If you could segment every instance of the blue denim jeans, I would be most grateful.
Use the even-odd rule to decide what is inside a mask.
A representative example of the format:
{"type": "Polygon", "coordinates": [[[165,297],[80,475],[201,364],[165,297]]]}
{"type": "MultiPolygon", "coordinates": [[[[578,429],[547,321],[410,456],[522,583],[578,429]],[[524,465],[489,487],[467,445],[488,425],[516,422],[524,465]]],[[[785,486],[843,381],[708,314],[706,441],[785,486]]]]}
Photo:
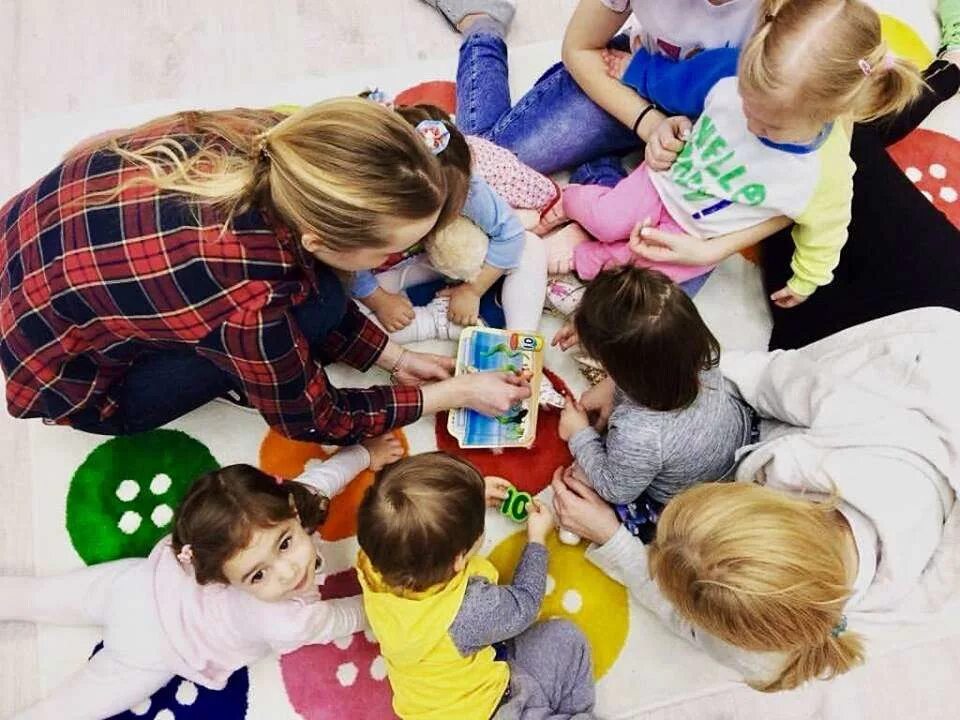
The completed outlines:
{"type": "MultiPolygon", "coordinates": [[[[509,86],[507,46],[502,38],[493,34],[479,32],[466,35],[460,49],[457,76],[457,125],[464,134],[480,136],[512,151],[523,162],[538,171],[547,174],[572,168],[570,182],[614,186],[626,175],[619,156],[638,149],[642,143],[633,132],[596,104],[579,86],[561,62],[553,65],[515,105],[511,105],[509,86]]],[[[709,276],[710,272],[679,284],[691,298],[699,291],[709,276]]],[[[620,35],[611,40],[610,46],[626,50],[628,43],[626,36],[620,35]]]]}
{"type": "MultiPolygon", "coordinates": [[[[186,348],[147,352],[137,358],[124,375],[111,390],[118,403],[116,411],[108,418],[101,420],[97,408],[86,408],[69,417],[70,425],[76,429],[100,435],[127,435],[159,428],[216,398],[231,394],[243,397],[240,380],[190,348],[186,348]]],[[[320,356],[320,347],[326,335],[340,324],[347,307],[347,296],[342,284],[332,271],[321,267],[318,272],[318,289],[302,303],[291,308],[291,314],[309,343],[314,356],[320,356]]]]}

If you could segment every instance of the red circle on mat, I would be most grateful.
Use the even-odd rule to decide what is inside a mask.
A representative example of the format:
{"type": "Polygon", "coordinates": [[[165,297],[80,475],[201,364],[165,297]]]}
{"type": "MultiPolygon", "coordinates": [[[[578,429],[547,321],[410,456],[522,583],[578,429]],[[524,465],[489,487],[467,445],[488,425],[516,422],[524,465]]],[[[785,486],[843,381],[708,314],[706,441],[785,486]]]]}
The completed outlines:
{"type": "Polygon", "coordinates": [[[456,110],[456,83],[449,81],[429,81],[414,86],[399,93],[393,101],[398,105],[431,104],[441,108],[449,114],[454,114],[456,110]]]}
{"type": "MultiPolygon", "coordinates": [[[[280,658],[281,674],[288,697],[295,711],[305,720],[337,720],[344,717],[353,720],[387,720],[395,717],[391,707],[392,693],[387,679],[385,662],[379,652],[379,646],[363,633],[357,633],[348,638],[323,645],[307,645],[280,658]]],[[[355,568],[328,577],[320,589],[323,599],[351,596],[360,593],[355,568]]]]}
{"type": "Polygon", "coordinates": [[[916,129],[905,138],[889,148],[889,153],[921,192],[925,193],[937,209],[944,213],[956,227],[960,228],[960,200],[957,195],[960,191],[960,142],[953,138],[944,134],[924,129],[916,129]]]}
{"type": "MultiPolygon", "coordinates": [[[[507,448],[497,455],[486,449],[462,449],[455,438],[447,432],[447,413],[438,413],[436,421],[436,438],[438,449],[472,462],[484,474],[504,477],[520,490],[533,494],[540,492],[548,485],[554,471],[558,466],[570,464],[573,460],[566,443],[559,438],[558,431],[560,413],[555,409],[540,409],[536,439],[531,449],[507,448]]],[[[554,373],[544,368],[544,372],[558,392],[570,394],[567,385],[554,373]]]]}

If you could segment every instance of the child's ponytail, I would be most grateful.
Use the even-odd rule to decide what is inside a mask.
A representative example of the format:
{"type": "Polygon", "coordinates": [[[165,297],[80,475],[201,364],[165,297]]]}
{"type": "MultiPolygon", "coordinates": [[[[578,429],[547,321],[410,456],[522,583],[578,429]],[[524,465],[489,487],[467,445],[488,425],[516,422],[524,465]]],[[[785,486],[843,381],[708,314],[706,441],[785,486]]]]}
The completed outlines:
{"type": "Polygon", "coordinates": [[[888,49],[886,43],[881,43],[871,54],[863,58],[858,65],[865,77],[862,89],[856,97],[853,114],[856,121],[861,122],[873,120],[887,115],[899,113],[917,97],[923,85],[923,80],[921,74],[912,62],[894,56],[888,49]]]}
{"type": "Polygon", "coordinates": [[[861,635],[846,629],[846,617],[841,615],[835,628],[825,635],[820,643],[801,647],[790,651],[787,662],[780,676],[768,684],[751,684],[755,689],[770,692],[792,689],[812,679],[827,680],[843,674],[864,661],[864,650],[861,635]]]}

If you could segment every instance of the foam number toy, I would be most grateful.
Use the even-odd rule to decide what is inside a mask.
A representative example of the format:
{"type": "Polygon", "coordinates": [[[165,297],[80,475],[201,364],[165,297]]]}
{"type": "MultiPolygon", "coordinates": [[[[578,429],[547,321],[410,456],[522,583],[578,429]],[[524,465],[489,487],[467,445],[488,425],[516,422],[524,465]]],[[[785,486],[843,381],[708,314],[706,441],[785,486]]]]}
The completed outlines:
{"type": "Polygon", "coordinates": [[[500,509],[500,513],[518,523],[526,520],[529,514],[528,506],[532,503],[532,497],[529,493],[517,490],[511,486],[507,491],[507,495],[501,504],[500,509]]]}

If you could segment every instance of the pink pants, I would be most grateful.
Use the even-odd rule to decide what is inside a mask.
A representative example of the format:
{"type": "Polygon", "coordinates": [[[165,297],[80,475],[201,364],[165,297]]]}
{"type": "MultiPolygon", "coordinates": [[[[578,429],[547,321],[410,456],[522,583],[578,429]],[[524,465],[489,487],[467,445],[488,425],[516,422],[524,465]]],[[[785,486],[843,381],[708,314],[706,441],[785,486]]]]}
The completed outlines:
{"type": "Polygon", "coordinates": [[[592,279],[604,268],[630,264],[657,269],[676,282],[681,282],[703,274],[713,267],[684,265],[649,261],[630,252],[627,241],[636,223],[648,220],[650,225],[666,232],[686,234],[666,210],[652,182],[646,164],[642,164],[613,188],[595,185],[568,185],[563,190],[562,200],[564,213],[598,241],[581,243],[574,249],[574,263],[577,274],[584,280],[592,279]]]}

